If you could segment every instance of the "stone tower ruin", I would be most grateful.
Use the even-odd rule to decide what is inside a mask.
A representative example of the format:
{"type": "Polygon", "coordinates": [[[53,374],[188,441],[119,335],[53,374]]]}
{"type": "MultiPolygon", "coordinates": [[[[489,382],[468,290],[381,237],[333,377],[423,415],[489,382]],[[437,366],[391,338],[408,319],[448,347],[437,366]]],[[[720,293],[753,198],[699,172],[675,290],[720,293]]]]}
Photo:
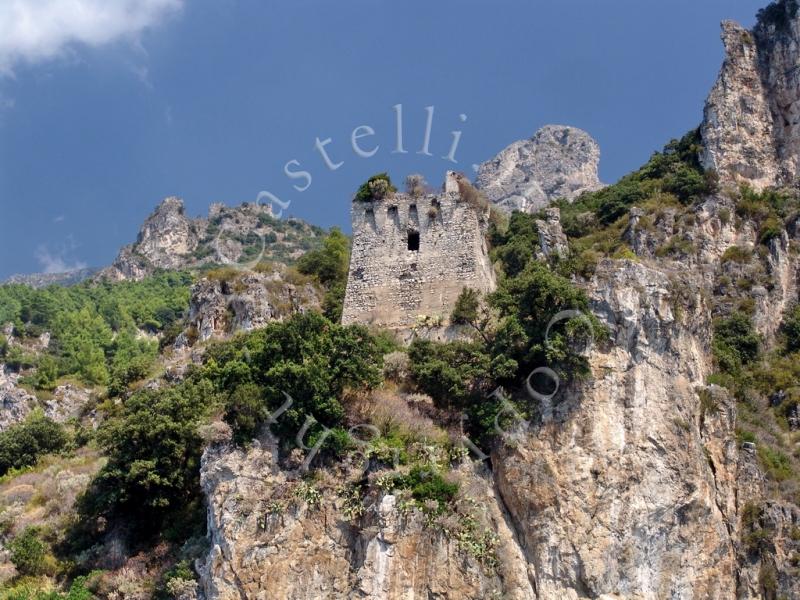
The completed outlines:
{"type": "Polygon", "coordinates": [[[444,333],[456,301],[464,286],[486,293],[495,289],[495,275],[488,253],[486,238],[489,216],[488,207],[476,201],[477,195],[462,176],[448,171],[443,193],[418,196],[396,193],[379,200],[353,201],[352,208],[353,243],[342,320],[344,324],[356,323],[375,324],[407,334],[421,324],[444,333]]]}

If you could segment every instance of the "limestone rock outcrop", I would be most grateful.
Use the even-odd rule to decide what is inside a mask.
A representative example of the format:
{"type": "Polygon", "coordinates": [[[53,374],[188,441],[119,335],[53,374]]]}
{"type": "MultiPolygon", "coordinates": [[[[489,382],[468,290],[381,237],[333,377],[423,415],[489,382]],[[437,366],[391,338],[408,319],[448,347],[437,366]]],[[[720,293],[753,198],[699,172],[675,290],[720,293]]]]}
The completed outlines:
{"type": "Polygon", "coordinates": [[[536,596],[529,580],[525,562],[484,469],[464,466],[461,485],[471,489],[485,525],[493,532],[504,561],[495,568],[487,567],[464,551],[455,537],[425,523],[425,517],[418,511],[404,511],[393,494],[385,492],[361,502],[362,510],[354,512],[342,490],[344,473],[326,474],[309,484],[279,465],[276,440],[268,437],[244,450],[221,445],[205,451],[200,479],[209,504],[210,553],[199,565],[201,587],[208,600],[238,600],[242,598],[290,598],[294,600],[319,600],[425,598],[533,600],[536,596]]]}
{"type": "Polygon", "coordinates": [[[534,212],[548,205],[551,201],[562,198],[572,200],[584,192],[597,190],[603,187],[598,177],[598,167],[600,152],[597,142],[586,132],[577,128],[558,125],[547,125],[536,132],[532,138],[514,142],[492,159],[480,165],[475,183],[497,207],[507,212],[513,211],[534,212]]]}
{"type": "Polygon", "coordinates": [[[295,218],[281,220],[273,217],[270,205],[244,203],[236,207],[229,207],[219,203],[210,205],[208,218],[191,218],[186,216],[182,199],[171,197],[164,200],[145,221],[140,230],[135,243],[122,248],[112,265],[100,271],[94,279],[125,280],[139,280],[159,269],[183,269],[199,267],[210,263],[226,265],[254,267],[260,260],[289,263],[307,250],[319,246],[324,231],[295,218]]]}
{"type": "Polygon", "coordinates": [[[0,362],[0,432],[11,426],[24,420],[36,405],[37,400],[34,396],[19,386],[19,375],[9,371],[5,365],[0,362]]]}
{"type": "Polygon", "coordinates": [[[710,321],[698,287],[690,304],[682,307],[685,318],[677,316],[668,275],[631,261],[610,261],[601,265],[590,289],[594,313],[609,327],[611,340],[595,348],[590,357],[593,378],[571,390],[533,425],[523,443],[502,446],[493,457],[499,488],[517,528],[536,581],[539,598],[733,598],[736,594],[736,557],[731,532],[736,523],[734,486],[737,450],[733,432],[735,408],[722,400],[713,416],[703,412],[697,389],[709,373],[710,321]]]}
{"type": "Polygon", "coordinates": [[[797,68],[800,58],[800,17],[795,0],[780,0],[761,12],[757,26],[751,31],[729,20],[722,23],[722,38],[725,48],[725,59],[719,76],[707,100],[701,130],[704,148],[702,159],[704,167],[718,171],[721,182],[729,184],[744,182],[758,189],[770,186],[788,186],[796,184],[800,167],[800,73],[797,68]]]}
{"type": "Polygon", "coordinates": [[[264,273],[252,272],[242,272],[231,276],[231,279],[203,278],[191,288],[190,309],[187,321],[187,329],[176,341],[176,346],[180,347],[195,341],[204,341],[214,337],[226,337],[238,331],[249,331],[262,327],[271,321],[285,318],[295,313],[311,309],[319,310],[322,294],[320,288],[309,281],[292,283],[287,276],[278,271],[264,273]]]}
{"type": "Polygon", "coordinates": [[[538,231],[539,247],[543,258],[549,258],[555,256],[564,258],[568,255],[569,249],[568,240],[562,229],[560,217],[560,211],[557,207],[545,208],[545,220],[536,220],[536,226],[538,231]]]}

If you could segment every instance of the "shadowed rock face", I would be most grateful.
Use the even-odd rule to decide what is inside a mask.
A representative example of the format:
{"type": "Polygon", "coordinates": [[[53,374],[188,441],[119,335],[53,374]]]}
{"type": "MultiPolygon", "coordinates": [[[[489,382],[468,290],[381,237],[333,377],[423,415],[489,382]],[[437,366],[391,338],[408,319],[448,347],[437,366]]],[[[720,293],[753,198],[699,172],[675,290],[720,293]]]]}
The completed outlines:
{"type": "Polygon", "coordinates": [[[508,212],[515,210],[534,212],[548,205],[551,201],[561,198],[574,199],[583,192],[597,190],[604,186],[598,179],[599,147],[595,140],[585,131],[572,127],[556,125],[547,125],[539,130],[532,138],[515,142],[502,151],[495,157],[480,166],[476,180],[476,187],[480,188],[495,205],[508,212]]]}
{"type": "Polygon", "coordinates": [[[704,167],[718,172],[723,183],[733,184],[744,182],[758,189],[770,186],[796,184],[800,159],[800,17],[795,1],[785,1],[776,4],[763,14],[754,29],[750,31],[731,21],[722,22],[722,37],[725,48],[725,59],[716,83],[707,99],[701,131],[704,145],[702,160],[704,167]]]}

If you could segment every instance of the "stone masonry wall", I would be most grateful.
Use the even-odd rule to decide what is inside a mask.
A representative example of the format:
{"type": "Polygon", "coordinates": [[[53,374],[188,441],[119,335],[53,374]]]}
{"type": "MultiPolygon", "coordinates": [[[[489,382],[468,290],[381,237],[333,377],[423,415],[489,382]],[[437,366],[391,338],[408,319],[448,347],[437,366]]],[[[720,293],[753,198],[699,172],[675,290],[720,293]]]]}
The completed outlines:
{"type": "Polygon", "coordinates": [[[444,194],[415,197],[399,193],[378,201],[354,201],[352,208],[353,245],[342,322],[346,324],[357,322],[376,325],[398,330],[409,330],[422,322],[446,325],[458,295],[465,286],[485,293],[495,289],[495,277],[489,257],[485,234],[488,223],[488,209],[479,208],[461,198],[458,189],[458,175],[448,171],[444,194]],[[419,250],[409,250],[409,233],[419,233],[419,250]]]}

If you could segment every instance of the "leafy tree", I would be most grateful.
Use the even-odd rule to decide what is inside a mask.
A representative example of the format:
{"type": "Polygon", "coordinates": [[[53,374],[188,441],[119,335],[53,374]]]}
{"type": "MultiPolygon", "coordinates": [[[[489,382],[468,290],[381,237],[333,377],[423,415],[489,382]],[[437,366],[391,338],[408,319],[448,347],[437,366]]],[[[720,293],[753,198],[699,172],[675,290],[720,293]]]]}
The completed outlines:
{"type": "Polygon", "coordinates": [[[497,290],[490,296],[490,302],[499,312],[501,320],[492,350],[494,356],[516,361],[520,369],[519,376],[524,377],[535,367],[547,365],[573,375],[584,373],[587,367],[584,359],[570,349],[572,340],[596,334],[601,336],[602,330],[597,321],[588,311],[588,301],[583,291],[566,278],[553,272],[544,264],[532,260],[518,277],[501,280],[497,290]],[[550,338],[546,341],[545,336],[549,322],[558,312],[575,309],[586,314],[586,319],[575,318],[569,321],[566,328],[554,328],[550,333],[550,338]]]}
{"type": "Polygon", "coordinates": [[[437,405],[448,408],[463,408],[478,397],[482,397],[492,390],[493,382],[490,355],[482,344],[474,342],[456,342],[442,344],[422,339],[414,339],[408,351],[411,368],[411,374],[418,386],[433,398],[437,405]]]}
{"type": "Polygon", "coordinates": [[[104,385],[108,380],[108,371],[106,365],[106,351],[110,349],[114,333],[101,316],[87,306],[75,312],[67,312],[60,315],[53,324],[53,328],[61,361],[61,369],[63,373],[77,373],[85,382],[104,385]]]}
{"type": "Polygon", "coordinates": [[[476,323],[479,317],[480,299],[479,294],[475,289],[465,287],[459,295],[457,299],[451,315],[451,322],[458,324],[469,324],[476,323]]]}
{"type": "Polygon", "coordinates": [[[494,223],[490,229],[490,240],[493,247],[492,254],[492,259],[500,262],[506,275],[512,277],[517,276],[533,258],[538,245],[538,230],[535,223],[534,215],[517,211],[512,213],[505,231],[500,231],[494,223]]]}
{"type": "Polygon", "coordinates": [[[56,386],[58,375],[58,365],[56,361],[52,356],[45,354],[38,361],[36,372],[33,381],[35,388],[43,390],[53,390],[56,386]]]}
{"type": "Polygon", "coordinates": [[[62,426],[44,415],[39,411],[35,411],[23,422],[12,426],[5,431],[0,433],[0,475],[4,474],[10,469],[16,469],[34,465],[42,455],[62,451],[68,443],[68,438],[62,426]]]}
{"type": "Polygon", "coordinates": [[[111,364],[111,382],[109,386],[109,394],[116,395],[123,393],[130,384],[147,376],[158,355],[158,342],[138,338],[130,331],[124,331],[117,336],[113,343],[110,351],[112,355],[111,364]]]}
{"type": "Polygon", "coordinates": [[[201,380],[161,389],[144,389],[134,394],[126,401],[121,415],[106,422],[98,433],[98,442],[108,456],[108,462],[98,474],[80,504],[80,512],[87,521],[100,516],[110,519],[125,519],[142,538],[159,531],[179,517],[192,516],[200,507],[199,467],[203,444],[197,430],[216,405],[215,395],[209,382],[201,380]]]}
{"type": "Polygon", "coordinates": [[[714,324],[714,337],[712,348],[720,370],[726,373],[735,375],[739,373],[742,367],[755,361],[758,357],[760,351],[761,339],[755,330],[751,320],[745,313],[737,312],[726,318],[717,320],[714,324]]]}
{"type": "Polygon", "coordinates": [[[323,425],[333,428],[343,423],[344,413],[339,400],[346,388],[374,387],[380,383],[383,352],[376,339],[364,327],[333,324],[318,313],[306,313],[279,323],[272,323],[265,328],[224,343],[211,346],[207,352],[207,361],[201,376],[211,379],[218,391],[228,394],[225,417],[239,439],[252,439],[267,412],[274,411],[286,402],[285,392],[292,397],[293,403],[275,426],[276,431],[292,439],[307,417],[312,415],[323,425]]]}
{"type": "Polygon", "coordinates": [[[314,276],[326,289],[326,294],[323,301],[323,312],[332,321],[338,321],[341,317],[349,266],[350,248],[350,239],[334,226],[324,240],[322,248],[304,254],[297,262],[297,269],[302,273],[314,276]]]}

